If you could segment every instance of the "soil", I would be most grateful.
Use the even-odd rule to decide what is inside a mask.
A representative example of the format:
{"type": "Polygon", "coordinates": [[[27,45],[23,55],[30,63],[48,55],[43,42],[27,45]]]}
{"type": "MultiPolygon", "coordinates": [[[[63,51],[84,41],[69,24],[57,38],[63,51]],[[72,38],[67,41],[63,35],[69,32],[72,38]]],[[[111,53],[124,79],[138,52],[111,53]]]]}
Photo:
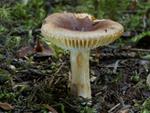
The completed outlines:
{"type": "MultiPolygon", "coordinates": [[[[87,106],[90,108],[95,108],[96,112],[105,113],[118,113],[122,110],[129,111],[126,113],[139,113],[139,112],[144,101],[150,97],[150,90],[148,90],[148,86],[146,84],[146,78],[149,73],[150,67],[150,61],[141,57],[141,55],[147,54],[148,52],[135,50],[133,52],[131,47],[127,49],[125,47],[121,48],[122,47],[107,46],[109,47],[98,48],[91,51],[90,64],[91,85],[92,89],[92,104],[88,105],[89,101],[82,98],[73,97],[69,92],[69,75],[71,74],[70,69],[69,53],[64,52],[60,52],[57,56],[51,55],[47,57],[40,56],[36,58],[37,54],[32,55],[25,58],[17,58],[12,55],[8,56],[2,60],[0,66],[1,70],[1,74],[6,75],[6,77],[0,75],[0,89],[3,94],[0,98],[1,101],[6,101],[16,107],[10,111],[14,113],[28,113],[26,112],[35,113],[41,113],[43,108],[47,111],[50,110],[44,105],[48,105],[56,109],[58,113],[60,113],[64,110],[67,113],[79,113],[87,106]]],[[[4,48],[1,48],[1,51],[6,52],[4,48]]],[[[0,112],[4,112],[4,110],[0,108],[0,112]]]]}

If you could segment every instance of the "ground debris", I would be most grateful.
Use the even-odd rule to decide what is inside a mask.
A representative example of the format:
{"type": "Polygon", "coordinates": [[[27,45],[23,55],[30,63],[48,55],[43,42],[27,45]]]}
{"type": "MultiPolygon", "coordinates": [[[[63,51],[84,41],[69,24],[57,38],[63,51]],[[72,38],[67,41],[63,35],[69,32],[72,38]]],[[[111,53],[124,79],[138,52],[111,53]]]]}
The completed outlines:
{"type": "Polygon", "coordinates": [[[10,105],[10,104],[5,102],[5,103],[0,102],[0,108],[4,109],[5,110],[11,110],[15,108],[14,106],[10,105]]]}

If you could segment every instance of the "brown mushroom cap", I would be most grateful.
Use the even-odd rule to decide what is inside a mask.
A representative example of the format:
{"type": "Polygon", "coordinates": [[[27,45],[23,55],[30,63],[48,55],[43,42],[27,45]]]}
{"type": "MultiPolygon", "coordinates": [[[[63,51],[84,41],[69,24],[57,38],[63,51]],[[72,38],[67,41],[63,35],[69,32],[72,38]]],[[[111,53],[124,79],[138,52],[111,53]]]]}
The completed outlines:
{"type": "Polygon", "coordinates": [[[94,48],[100,46],[106,45],[112,42],[121,36],[123,32],[123,26],[120,24],[111,20],[105,19],[100,19],[102,20],[95,19],[91,16],[87,14],[83,13],[80,14],[76,13],[56,13],[47,17],[44,22],[41,29],[42,34],[45,36],[45,40],[49,41],[63,48],[71,49],[72,48],[94,48]]]}

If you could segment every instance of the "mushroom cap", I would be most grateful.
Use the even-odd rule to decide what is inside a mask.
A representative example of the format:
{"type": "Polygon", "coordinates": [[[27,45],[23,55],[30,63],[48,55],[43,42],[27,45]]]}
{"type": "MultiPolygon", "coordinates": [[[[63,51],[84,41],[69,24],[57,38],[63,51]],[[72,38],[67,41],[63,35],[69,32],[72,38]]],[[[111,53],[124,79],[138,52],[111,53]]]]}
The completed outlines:
{"type": "Polygon", "coordinates": [[[90,15],[85,13],[54,13],[46,18],[42,26],[41,31],[43,36],[45,37],[44,40],[51,42],[55,44],[60,47],[67,49],[78,48],[86,48],[88,49],[93,48],[97,48],[95,47],[106,45],[112,42],[118,38],[123,34],[123,26],[120,24],[111,20],[107,19],[100,19],[102,20],[96,19],[90,15]]]}

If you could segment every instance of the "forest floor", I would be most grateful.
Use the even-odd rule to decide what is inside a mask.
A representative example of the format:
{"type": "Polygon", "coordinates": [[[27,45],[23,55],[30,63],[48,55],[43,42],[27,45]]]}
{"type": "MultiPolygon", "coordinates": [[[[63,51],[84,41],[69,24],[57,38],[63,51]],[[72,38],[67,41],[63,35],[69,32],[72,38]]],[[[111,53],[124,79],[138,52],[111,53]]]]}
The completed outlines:
{"type": "Polygon", "coordinates": [[[1,112],[7,110],[7,109],[12,111],[12,113],[32,113],[37,112],[42,113],[56,109],[57,111],[51,113],[93,113],[96,111],[102,113],[137,113],[142,110],[149,109],[149,104],[150,91],[146,83],[146,79],[149,73],[150,67],[150,62],[148,58],[143,56],[149,55],[150,51],[147,49],[131,48],[133,47],[123,48],[117,48],[114,46],[107,46],[109,47],[98,48],[96,51],[92,49],[90,60],[90,73],[91,77],[92,97],[92,105],[88,106],[88,101],[81,98],[77,98],[73,97],[69,94],[68,80],[70,73],[70,68],[69,53],[59,53],[57,57],[52,55],[48,56],[37,56],[37,54],[32,55],[23,59],[11,55],[5,48],[1,47],[0,52],[8,56],[1,61],[0,68],[0,87],[1,91],[0,98],[1,102],[5,102],[12,105],[10,108],[6,103],[3,105],[7,108],[0,109],[1,112]]]}
{"type": "Polygon", "coordinates": [[[37,39],[41,38],[40,32],[40,28],[43,18],[45,18],[46,14],[42,5],[43,2],[33,2],[27,6],[18,4],[15,7],[10,5],[0,8],[0,79],[0,113],[150,113],[150,89],[146,83],[147,76],[150,74],[150,49],[149,40],[150,36],[147,31],[147,35],[142,34],[142,38],[136,42],[130,41],[136,36],[134,35],[126,36],[125,34],[118,40],[111,45],[91,50],[90,59],[90,72],[92,95],[92,105],[89,105],[89,100],[72,96],[69,89],[69,76],[71,75],[70,64],[70,59],[69,52],[60,49],[56,47],[49,47],[43,41],[39,42],[44,45],[47,49],[48,54],[44,55],[35,52],[35,48],[37,39]]]}

